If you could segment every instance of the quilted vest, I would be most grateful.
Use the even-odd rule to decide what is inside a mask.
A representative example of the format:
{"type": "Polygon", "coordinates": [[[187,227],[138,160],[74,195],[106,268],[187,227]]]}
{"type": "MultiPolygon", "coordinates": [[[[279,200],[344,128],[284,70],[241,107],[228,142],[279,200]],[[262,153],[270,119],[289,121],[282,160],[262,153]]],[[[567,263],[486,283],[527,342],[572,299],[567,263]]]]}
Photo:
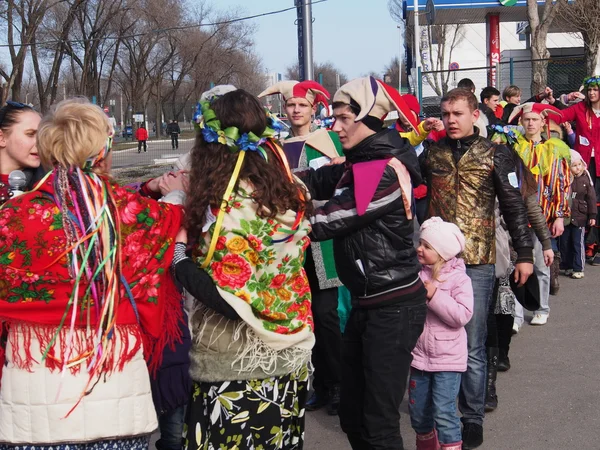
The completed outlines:
{"type": "Polygon", "coordinates": [[[430,189],[429,216],[437,216],[448,222],[455,223],[465,235],[466,245],[462,257],[466,264],[495,264],[495,224],[494,217],[495,191],[493,179],[493,160],[495,148],[490,142],[483,138],[478,138],[470,147],[457,164],[450,147],[441,143],[435,143],[430,146],[427,161],[430,174],[430,189]]]}

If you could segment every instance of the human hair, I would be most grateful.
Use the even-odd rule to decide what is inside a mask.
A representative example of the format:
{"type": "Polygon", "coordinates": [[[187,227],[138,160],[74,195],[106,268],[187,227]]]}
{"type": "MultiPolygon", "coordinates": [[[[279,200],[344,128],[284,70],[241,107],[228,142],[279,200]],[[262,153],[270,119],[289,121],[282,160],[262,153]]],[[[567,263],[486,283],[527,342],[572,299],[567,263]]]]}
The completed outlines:
{"type": "Polygon", "coordinates": [[[106,145],[108,137],[113,130],[106,115],[100,107],[89,102],[86,98],[77,97],[59,102],[41,121],[37,134],[37,147],[42,164],[46,167],[52,167],[58,165],[66,168],[73,166],[83,168],[86,162],[100,153],[106,145]]]}
{"type": "Polygon", "coordinates": [[[503,91],[502,96],[505,101],[509,101],[507,100],[512,97],[521,95],[522,91],[521,90],[518,86],[514,85],[508,85],[503,91]]]}
{"type": "Polygon", "coordinates": [[[442,269],[446,263],[446,261],[438,254],[439,258],[432,266],[432,274],[431,276],[432,280],[439,281],[437,282],[441,282],[444,280],[439,279],[439,276],[442,269]]]}
{"type": "MultiPolygon", "coordinates": [[[[203,138],[203,134],[198,132],[190,157],[191,165],[189,181],[189,190],[186,203],[186,227],[192,238],[200,237],[204,224],[208,207],[220,207],[239,155],[238,151],[231,151],[227,145],[216,142],[209,143],[203,138]]],[[[246,151],[245,158],[234,191],[238,189],[239,181],[243,180],[253,187],[252,198],[257,205],[257,213],[259,217],[270,218],[289,210],[310,212],[311,204],[305,189],[300,183],[290,181],[278,154],[273,151],[271,147],[277,145],[274,141],[269,141],[261,146],[266,152],[267,160],[263,159],[259,151],[246,151]]],[[[266,113],[257,99],[245,90],[239,89],[225,94],[212,102],[211,107],[220,122],[220,126],[223,130],[229,127],[237,127],[241,133],[253,132],[257,136],[261,136],[268,125],[266,113]]]]}
{"type": "Polygon", "coordinates": [[[441,99],[440,104],[447,103],[445,102],[453,103],[458,100],[465,100],[467,103],[471,111],[475,111],[478,107],[477,99],[473,93],[469,90],[464,88],[456,88],[447,92],[441,99]]]}
{"type": "Polygon", "coordinates": [[[489,86],[484,88],[483,88],[480,94],[480,98],[482,103],[483,103],[485,99],[489,99],[493,96],[500,96],[500,92],[496,88],[489,86]]]}
{"type": "Polygon", "coordinates": [[[457,88],[461,88],[470,90],[471,91],[475,91],[476,88],[474,83],[471,79],[467,78],[463,78],[458,82],[457,87],[457,88]]]}
{"type": "Polygon", "coordinates": [[[25,112],[33,112],[38,113],[33,108],[27,105],[22,104],[13,102],[9,102],[0,109],[0,128],[5,135],[10,134],[12,127],[20,121],[20,116],[25,112]]]}

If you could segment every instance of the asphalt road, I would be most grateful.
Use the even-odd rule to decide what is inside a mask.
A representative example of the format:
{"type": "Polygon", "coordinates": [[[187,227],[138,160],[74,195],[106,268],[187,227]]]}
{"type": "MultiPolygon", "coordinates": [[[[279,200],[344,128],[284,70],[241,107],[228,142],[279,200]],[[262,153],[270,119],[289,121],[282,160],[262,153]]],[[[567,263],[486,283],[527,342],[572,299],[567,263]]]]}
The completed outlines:
{"type": "MultiPolygon", "coordinates": [[[[508,372],[498,374],[497,386],[499,399],[499,408],[486,416],[484,427],[484,442],[480,450],[550,450],[569,449],[600,450],[600,438],[597,433],[600,428],[600,351],[598,346],[600,339],[599,327],[600,319],[600,268],[587,265],[583,280],[574,280],[561,276],[561,288],[558,295],[550,298],[551,314],[546,326],[536,327],[525,324],[518,335],[513,337],[510,355],[512,367],[508,372]]],[[[340,428],[337,417],[329,417],[324,410],[306,414],[305,450],[351,450],[340,428]]],[[[401,428],[406,450],[415,449],[415,436],[410,425],[405,397],[402,407],[401,428]]]]}

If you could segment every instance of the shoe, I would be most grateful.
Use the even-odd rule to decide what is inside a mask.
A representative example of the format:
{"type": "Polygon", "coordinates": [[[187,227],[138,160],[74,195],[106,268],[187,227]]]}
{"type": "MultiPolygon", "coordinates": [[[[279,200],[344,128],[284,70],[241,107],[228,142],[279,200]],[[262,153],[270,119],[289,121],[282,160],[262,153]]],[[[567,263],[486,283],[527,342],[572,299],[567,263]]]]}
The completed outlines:
{"type": "Polygon", "coordinates": [[[475,423],[468,422],[463,424],[462,438],[463,442],[461,447],[466,450],[474,449],[482,445],[483,441],[483,426],[475,423]]]}
{"type": "Polygon", "coordinates": [[[592,260],[591,265],[596,266],[600,266],[600,253],[596,253],[592,260]]]}
{"type": "Polygon", "coordinates": [[[416,450],[439,450],[439,442],[437,436],[436,429],[428,433],[417,433],[416,438],[416,450]]]}
{"type": "Polygon", "coordinates": [[[535,314],[533,318],[530,323],[532,325],[544,325],[546,324],[548,319],[548,315],[546,314],[535,314]]]}
{"type": "Polygon", "coordinates": [[[340,389],[341,391],[340,385],[334,385],[329,391],[329,403],[327,406],[327,411],[328,415],[333,416],[338,415],[338,411],[340,402],[340,389]]]}
{"type": "Polygon", "coordinates": [[[517,323],[514,323],[512,329],[512,335],[515,335],[519,333],[520,327],[517,323]]]}
{"type": "Polygon", "coordinates": [[[498,399],[496,391],[496,384],[499,356],[499,349],[496,347],[487,347],[487,378],[485,404],[485,412],[492,412],[498,407],[498,399]]]}
{"type": "Polygon", "coordinates": [[[580,279],[584,278],[584,272],[574,272],[571,274],[571,278],[576,279],[580,279]]]}
{"type": "Polygon", "coordinates": [[[573,273],[573,269],[567,269],[564,271],[564,275],[568,277],[571,277],[573,273]]]}
{"type": "Polygon", "coordinates": [[[328,395],[321,392],[314,391],[312,395],[306,403],[304,408],[308,411],[314,411],[322,408],[329,403],[329,399],[328,395]]]}
{"type": "Polygon", "coordinates": [[[509,371],[511,367],[510,360],[507,354],[504,350],[500,350],[499,352],[498,365],[498,369],[497,367],[498,372],[504,372],[509,371]]]}

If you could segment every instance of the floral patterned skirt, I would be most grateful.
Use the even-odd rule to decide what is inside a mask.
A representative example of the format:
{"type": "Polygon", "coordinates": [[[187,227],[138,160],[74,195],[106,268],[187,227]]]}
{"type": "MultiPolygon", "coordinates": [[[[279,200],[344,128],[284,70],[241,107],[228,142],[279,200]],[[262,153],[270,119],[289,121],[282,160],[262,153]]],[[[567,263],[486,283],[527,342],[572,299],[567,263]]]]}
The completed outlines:
{"type": "Polygon", "coordinates": [[[32,445],[24,444],[18,445],[0,444],[0,450],[148,450],[149,446],[149,436],[142,437],[125,439],[116,439],[92,442],[88,443],[77,443],[48,445],[32,445]]]}
{"type": "Polygon", "coordinates": [[[186,424],[184,428],[185,450],[250,449],[272,449],[299,450],[303,448],[304,434],[305,403],[307,395],[309,372],[306,366],[301,369],[285,376],[256,380],[229,381],[216,383],[194,383],[191,399],[188,405],[186,424]]]}

